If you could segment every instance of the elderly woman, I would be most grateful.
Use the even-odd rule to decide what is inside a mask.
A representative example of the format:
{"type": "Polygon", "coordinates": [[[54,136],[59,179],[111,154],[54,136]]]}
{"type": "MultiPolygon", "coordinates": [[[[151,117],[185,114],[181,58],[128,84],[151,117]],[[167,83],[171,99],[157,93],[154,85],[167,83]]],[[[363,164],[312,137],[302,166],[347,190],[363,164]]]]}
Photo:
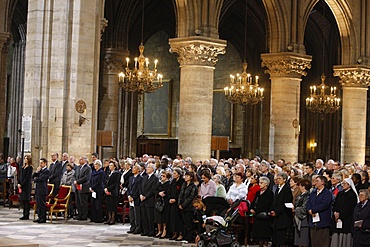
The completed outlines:
{"type": "Polygon", "coordinates": [[[182,220],[181,213],[178,206],[178,200],[180,193],[183,182],[184,184],[184,180],[182,177],[183,172],[182,169],[178,168],[174,168],[173,173],[173,178],[170,185],[169,199],[170,209],[170,219],[168,227],[171,232],[173,233],[173,235],[170,239],[170,240],[174,240],[181,236],[181,240],[182,238],[183,224],[182,220]]]}
{"type": "Polygon", "coordinates": [[[356,190],[352,180],[353,179],[347,178],[342,181],[343,191],[339,192],[334,203],[332,208],[333,216],[331,222],[331,229],[333,233],[331,241],[331,247],[339,247],[352,246],[352,237],[351,232],[353,225],[353,211],[355,207],[358,202],[358,198],[356,190]]]}
{"type": "Polygon", "coordinates": [[[369,246],[370,240],[370,206],[369,202],[370,194],[369,190],[365,189],[361,189],[359,192],[359,202],[355,207],[353,214],[353,221],[352,225],[354,226],[352,230],[353,236],[353,246],[356,247],[360,247],[369,246]]]}
{"type": "MultiPolygon", "coordinates": [[[[72,183],[76,180],[75,175],[74,165],[71,163],[67,163],[66,167],[66,171],[63,174],[61,181],[61,185],[66,185],[74,187],[72,183]]],[[[71,192],[71,194],[68,206],[68,218],[74,217],[73,216],[73,203],[71,199],[74,198],[74,192],[71,192]]]]}
{"type": "Polygon", "coordinates": [[[296,198],[300,193],[301,195],[301,191],[299,187],[298,188],[298,184],[301,178],[297,177],[292,177],[294,178],[290,178],[289,183],[292,193],[293,197],[293,202],[294,202],[296,198]]]}
{"type": "Polygon", "coordinates": [[[92,171],[90,183],[91,201],[91,222],[100,223],[104,222],[103,221],[103,212],[102,207],[103,195],[105,179],[106,178],[105,173],[102,169],[102,162],[98,159],[97,159],[93,162],[94,166],[94,170],[92,171]]]}
{"type": "Polygon", "coordinates": [[[309,235],[309,225],[308,221],[306,205],[309,197],[309,190],[311,189],[312,185],[311,181],[307,179],[302,179],[298,181],[298,187],[301,193],[295,198],[294,202],[294,206],[292,210],[294,214],[294,220],[295,232],[294,245],[302,247],[303,246],[310,246],[309,235]]]}
{"type": "Polygon", "coordinates": [[[123,166],[123,170],[121,172],[120,185],[120,189],[121,189],[123,193],[122,194],[127,191],[129,180],[132,175],[131,167],[132,161],[131,159],[126,159],[128,160],[120,160],[120,166],[124,165],[123,166]]]}
{"type": "Polygon", "coordinates": [[[216,186],[216,191],[215,196],[217,197],[221,197],[225,199],[226,199],[226,192],[225,188],[221,182],[221,175],[217,174],[213,176],[212,179],[215,182],[216,186]]]}
{"type": "Polygon", "coordinates": [[[258,242],[260,247],[267,246],[268,243],[272,235],[271,220],[268,214],[271,208],[271,203],[273,199],[273,195],[272,191],[267,188],[269,188],[270,180],[266,177],[260,177],[259,180],[260,191],[257,192],[254,200],[251,204],[250,208],[251,208],[250,212],[254,215],[254,222],[252,230],[252,236],[254,240],[258,242]]]}
{"type": "Polygon", "coordinates": [[[22,220],[28,220],[29,218],[30,205],[31,193],[31,180],[33,169],[32,162],[32,158],[29,154],[24,157],[24,163],[20,170],[20,174],[18,184],[18,191],[21,192],[20,199],[22,200],[23,208],[23,216],[19,219],[22,220]]]}
{"type": "Polygon", "coordinates": [[[161,201],[164,205],[163,209],[160,212],[158,208],[155,209],[154,218],[154,222],[157,224],[158,228],[158,232],[156,236],[154,237],[157,237],[161,239],[165,238],[167,234],[167,229],[166,227],[169,221],[169,201],[170,183],[169,179],[171,178],[171,173],[170,173],[165,170],[164,169],[161,173],[160,183],[158,185],[155,194],[156,192],[155,198],[156,196],[156,202],[161,201]]]}
{"type": "Polygon", "coordinates": [[[226,198],[226,199],[231,206],[235,201],[239,199],[243,199],[246,197],[248,189],[246,185],[243,182],[244,175],[240,172],[236,173],[235,173],[233,177],[234,178],[234,182],[227,193],[226,198]]]}
{"type": "Polygon", "coordinates": [[[175,240],[180,241],[183,239],[186,241],[191,242],[193,241],[192,231],[193,217],[195,209],[194,208],[192,204],[193,200],[197,197],[198,192],[198,188],[197,187],[192,181],[194,177],[194,173],[189,172],[185,172],[185,181],[182,185],[180,193],[178,200],[179,209],[182,210],[182,214],[184,225],[183,237],[180,236],[175,240]]]}
{"type": "Polygon", "coordinates": [[[110,173],[106,181],[104,190],[106,197],[106,209],[108,218],[105,224],[113,225],[115,222],[115,213],[117,209],[118,201],[118,196],[120,181],[120,173],[117,169],[117,162],[113,160],[112,159],[109,163],[109,167],[110,173]]]}
{"type": "Polygon", "coordinates": [[[225,169],[223,166],[217,166],[216,170],[216,174],[219,174],[221,177],[221,183],[225,185],[227,182],[226,174],[225,169]]]}

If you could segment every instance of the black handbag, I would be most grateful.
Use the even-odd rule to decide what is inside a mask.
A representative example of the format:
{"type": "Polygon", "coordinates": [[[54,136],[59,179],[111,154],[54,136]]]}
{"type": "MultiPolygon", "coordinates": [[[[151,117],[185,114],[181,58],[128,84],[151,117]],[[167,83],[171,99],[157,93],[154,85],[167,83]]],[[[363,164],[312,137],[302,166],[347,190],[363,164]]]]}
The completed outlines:
{"type": "Polygon", "coordinates": [[[254,216],[254,217],[259,220],[265,220],[269,219],[270,215],[266,212],[261,212],[257,214],[254,216]]]}
{"type": "Polygon", "coordinates": [[[159,200],[158,198],[155,205],[155,209],[160,212],[162,212],[164,210],[164,206],[165,206],[163,198],[159,198],[159,200]]]}

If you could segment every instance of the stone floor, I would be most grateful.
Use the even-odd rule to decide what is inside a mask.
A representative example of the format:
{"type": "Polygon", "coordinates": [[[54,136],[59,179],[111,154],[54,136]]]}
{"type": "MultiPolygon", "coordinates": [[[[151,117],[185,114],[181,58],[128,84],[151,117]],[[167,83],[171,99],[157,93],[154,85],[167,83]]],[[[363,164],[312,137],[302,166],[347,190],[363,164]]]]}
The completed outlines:
{"type": "MultiPolygon", "coordinates": [[[[64,224],[63,220],[53,221],[53,223],[39,224],[31,222],[33,220],[25,221],[18,220],[22,215],[21,211],[16,208],[5,208],[0,204],[0,246],[36,246],[31,244],[37,244],[42,247],[47,246],[69,247],[86,246],[97,246],[101,247],[108,246],[124,246],[137,247],[162,246],[187,246],[185,247],[196,246],[193,244],[183,244],[179,242],[171,241],[164,239],[160,239],[129,234],[127,234],[129,227],[128,223],[124,224],[106,225],[87,222],[83,222],[70,219],[64,224]],[[9,244],[14,238],[14,244],[10,245],[9,244]]],[[[33,217],[33,212],[30,213],[33,217]]]]}

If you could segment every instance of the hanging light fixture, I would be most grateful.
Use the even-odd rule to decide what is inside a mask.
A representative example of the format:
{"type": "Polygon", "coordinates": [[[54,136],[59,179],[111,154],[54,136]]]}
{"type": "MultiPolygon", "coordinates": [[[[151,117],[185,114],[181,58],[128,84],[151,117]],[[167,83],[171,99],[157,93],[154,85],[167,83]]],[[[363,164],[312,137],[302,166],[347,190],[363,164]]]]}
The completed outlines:
{"type": "MultiPolygon", "coordinates": [[[[306,108],[310,111],[316,113],[333,113],[339,110],[340,106],[340,98],[336,96],[337,87],[330,87],[330,93],[325,90],[329,87],[325,85],[325,81],[326,77],[324,72],[321,77],[321,84],[317,86],[310,86],[310,97],[306,98],[306,108]]],[[[324,68],[325,61],[325,57],[324,52],[325,42],[324,31],[322,31],[322,46],[323,66],[324,68]]],[[[325,6],[324,8],[323,16],[325,22],[325,6]]]]}
{"type": "Polygon", "coordinates": [[[254,105],[261,101],[262,102],[264,89],[259,87],[258,81],[259,77],[257,76],[253,77],[247,71],[246,53],[247,45],[246,39],[247,35],[247,0],[246,1],[245,23],[244,46],[244,61],[242,65],[244,71],[240,74],[235,74],[237,75],[231,74],[230,77],[230,85],[224,88],[225,97],[233,104],[237,104],[245,106],[249,104],[254,105]]]}
{"type": "Polygon", "coordinates": [[[137,92],[139,95],[145,93],[150,93],[155,91],[163,86],[162,81],[163,76],[157,72],[157,67],[158,61],[156,58],[154,61],[154,65],[152,71],[149,67],[149,58],[146,58],[143,53],[144,51],[143,39],[144,25],[144,0],[143,1],[142,18],[141,43],[139,47],[140,55],[134,59],[134,68],[130,69],[129,66],[130,59],[127,56],[126,61],[126,67],[124,72],[119,72],[119,86],[124,90],[128,92],[137,92]]]}

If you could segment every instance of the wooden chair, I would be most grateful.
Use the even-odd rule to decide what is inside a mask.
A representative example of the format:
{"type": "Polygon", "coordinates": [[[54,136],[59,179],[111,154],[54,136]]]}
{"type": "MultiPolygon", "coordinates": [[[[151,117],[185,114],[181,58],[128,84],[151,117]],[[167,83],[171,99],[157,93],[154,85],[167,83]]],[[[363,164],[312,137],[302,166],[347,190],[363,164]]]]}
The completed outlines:
{"type": "Polygon", "coordinates": [[[64,212],[65,223],[67,221],[68,209],[68,205],[72,189],[72,187],[63,185],[60,188],[57,196],[53,198],[54,202],[50,204],[50,202],[46,204],[46,207],[49,212],[50,218],[50,223],[52,223],[52,218],[54,212],[57,220],[57,213],[64,212]]]}
{"type": "MultiPolygon", "coordinates": [[[[49,203],[52,197],[53,192],[54,188],[54,184],[48,184],[48,190],[49,194],[47,196],[47,201],[45,202],[49,203]]],[[[35,199],[31,201],[30,202],[30,206],[33,207],[34,211],[34,221],[36,218],[36,210],[37,208],[36,201],[35,199]]]]}
{"type": "Polygon", "coordinates": [[[128,220],[129,214],[129,204],[128,199],[126,194],[125,194],[120,198],[119,203],[117,206],[117,217],[120,216],[122,216],[122,222],[124,225],[127,217],[128,220]]]}

